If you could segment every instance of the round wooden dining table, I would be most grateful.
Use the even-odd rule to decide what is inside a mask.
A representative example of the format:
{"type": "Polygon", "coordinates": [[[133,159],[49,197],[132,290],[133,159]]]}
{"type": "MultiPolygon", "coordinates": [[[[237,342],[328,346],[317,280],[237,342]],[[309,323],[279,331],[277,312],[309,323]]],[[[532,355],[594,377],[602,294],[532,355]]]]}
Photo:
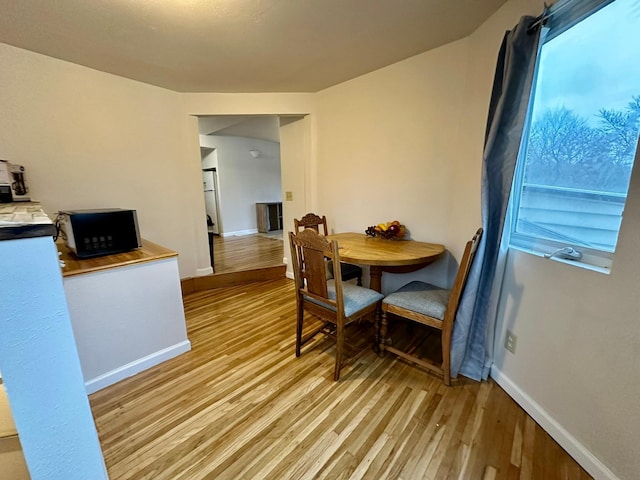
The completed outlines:
{"type": "Polygon", "coordinates": [[[381,281],[383,272],[404,273],[417,270],[431,263],[445,253],[445,245],[409,240],[390,240],[373,237],[358,233],[339,233],[326,236],[328,240],[338,240],[340,260],[346,262],[370,266],[370,288],[381,293],[381,281]]]}

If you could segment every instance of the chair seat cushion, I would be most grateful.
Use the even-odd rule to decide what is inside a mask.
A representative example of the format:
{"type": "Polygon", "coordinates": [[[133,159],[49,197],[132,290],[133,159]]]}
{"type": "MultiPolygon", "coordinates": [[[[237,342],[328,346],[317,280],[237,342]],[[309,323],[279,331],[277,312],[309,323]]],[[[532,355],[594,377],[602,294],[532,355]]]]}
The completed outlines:
{"type": "MultiPolygon", "coordinates": [[[[345,312],[345,316],[349,317],[361,310],[377,302],[383,298],[382,294],[371,289],[347,283],[342,283],[345,312]]],[[[327,281],[328,295],[331,300],[336,300],[335,281],[332,279],[327,281]]],[[[319,301],[307,297],[308,300],[314,303],[325,306],[334,310],[334,308],[319,301]]]]}
{"type": "Polygon", "coordinates": [[[442,320],[450,297],[450,290],[441,288],[424,282],[417,281],[413,281],[397,290],[384,298],[383,303],[402,308],[442,320]]]}

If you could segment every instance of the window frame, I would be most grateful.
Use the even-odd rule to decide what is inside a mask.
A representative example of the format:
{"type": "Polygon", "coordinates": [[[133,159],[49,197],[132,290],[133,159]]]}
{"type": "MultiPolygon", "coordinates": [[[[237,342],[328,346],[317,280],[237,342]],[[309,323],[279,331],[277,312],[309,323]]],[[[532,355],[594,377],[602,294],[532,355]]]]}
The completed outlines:
{"type": "MultiPolygon", "coordinates": [[[[544,44],[561,34],[615,0],[560,0],[543,14],[541,20],[544,24],[542,28],[527,111],[512,184],[507,226],[509,234],[508,244],[509,248],[567,264],[577,266],[602,273],[610,273],[616,248],[612,252],[605,250],[543,238],[532,235],[516,232],[523,188],[529,138],[531,126],[533,108],[536,96],[536,87],[540,70],[540,55],[544,44]],[[560,254],[560,250],[567,247],[573,248],[581,254],[581,258],[577,259],[560,254]]],[[[636,148],[635,158],[639,159],[640,139],[636,148]]],[[[628,189],[625,198],[625,206],[628,195],[628,189]]]]}

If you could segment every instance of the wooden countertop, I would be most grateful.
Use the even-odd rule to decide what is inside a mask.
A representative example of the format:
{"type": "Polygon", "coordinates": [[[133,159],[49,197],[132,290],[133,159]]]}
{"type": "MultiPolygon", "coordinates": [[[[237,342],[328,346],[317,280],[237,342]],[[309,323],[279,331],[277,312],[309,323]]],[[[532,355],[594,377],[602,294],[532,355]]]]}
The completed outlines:
{"type": "Polygon", "coordinates": [[[78,259],[62,242],[56,245],[61,254],[60,259],[65,262],[62,272],[64,277],[82,274],[152,261],[178,256],[176,252],[144,239],[142,239],[142,247],[128,252],[87,259],[78,259]]]}

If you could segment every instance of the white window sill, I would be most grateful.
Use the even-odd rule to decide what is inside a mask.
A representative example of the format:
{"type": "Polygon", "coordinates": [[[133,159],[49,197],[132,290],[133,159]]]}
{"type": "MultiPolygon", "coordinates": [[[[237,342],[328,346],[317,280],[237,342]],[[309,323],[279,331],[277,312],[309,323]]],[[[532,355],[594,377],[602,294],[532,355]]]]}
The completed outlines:
{"type": "MultiPolygon", "coordinates": [[[[606,274],[610,274],[611,272],[610,265],[605,265],[593,263],[587,260],[593,260],[593,258],[585,257],[581,260],[572,260],[554,256],[549,258],[545,257],[546,252],[535,250],[531,248],[512,244],[510,244],[509,248],[540,257],[546,260],[549,260],[577,267],[596,272],[606,274]]],[[[598,263],[603,263],[605,262],[610,263],[609,259],[597,258],[598,263]]]]}

